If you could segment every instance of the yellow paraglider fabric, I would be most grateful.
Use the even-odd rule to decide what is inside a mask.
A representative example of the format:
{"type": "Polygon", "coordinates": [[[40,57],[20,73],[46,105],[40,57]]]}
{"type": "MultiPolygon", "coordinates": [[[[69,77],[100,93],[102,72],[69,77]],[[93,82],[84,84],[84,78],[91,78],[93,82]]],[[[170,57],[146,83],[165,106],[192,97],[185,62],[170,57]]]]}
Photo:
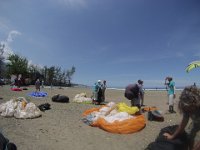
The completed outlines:
{"type": "Polygon", "coordinates": [[[126,112],[131,115],[132,115],[139,111],[138,107],[129,107],[127,104],[123,103],[119,103],[118,105],[117,103],[118,111],[121,112],[126,112]]]}

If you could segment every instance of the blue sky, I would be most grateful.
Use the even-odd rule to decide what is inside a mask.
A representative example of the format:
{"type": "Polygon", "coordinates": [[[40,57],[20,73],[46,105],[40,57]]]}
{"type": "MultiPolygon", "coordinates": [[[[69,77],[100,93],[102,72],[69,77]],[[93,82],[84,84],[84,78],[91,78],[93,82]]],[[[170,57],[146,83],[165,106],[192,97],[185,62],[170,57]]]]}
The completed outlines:
{"type": "Polygon", "coordinates": [[[195,82],[200,86],[200,68],[196,68],[189,73],[185,73],[185,68],[191,61],[200,60],[200,0],[47,0],[43,1],[39,0],[0,0],[0,41],[6,44],[6,53],[14,52],[27,58],[33,64],[44,66],[60,66],[64,69],[70,69],[73,65],[77,68],[71,82],[83,84],[92,85],[98,79],[107,80],[108,86],[125,86],[130,83],[133,83],[140,79],[144,80],[144,86],[163,86],[165,76],[172,76],[177,86],[184,86],[192,84],[195,82]]]}

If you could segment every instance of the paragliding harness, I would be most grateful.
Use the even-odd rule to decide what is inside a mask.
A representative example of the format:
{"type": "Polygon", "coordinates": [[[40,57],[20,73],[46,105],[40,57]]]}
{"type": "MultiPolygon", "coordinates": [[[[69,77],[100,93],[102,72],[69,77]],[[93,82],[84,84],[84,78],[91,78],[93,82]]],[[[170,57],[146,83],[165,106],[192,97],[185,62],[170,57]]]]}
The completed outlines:
{"type": "Polygon", "coordinates": [[[68,103],[69,103],[69,97],[64,95],[57,94],[53,96],[52,99],[53,102],[68,103]]]}
{"type": "Polygon", "coordinates": [[[44,103],[46,104],[42,104],[37,107],[41,110],[39,111],[43,111],[51,109],[50,106],[50,104],[48,103],[44,103]]]}
{"type": "Polygon", "coordinates": [[[148,114],[148,120],[151,121],[156,121],[163,122],[164,120],[164,118],[158,110],[152,110],[154,111],[149,111],[148,114]]]}

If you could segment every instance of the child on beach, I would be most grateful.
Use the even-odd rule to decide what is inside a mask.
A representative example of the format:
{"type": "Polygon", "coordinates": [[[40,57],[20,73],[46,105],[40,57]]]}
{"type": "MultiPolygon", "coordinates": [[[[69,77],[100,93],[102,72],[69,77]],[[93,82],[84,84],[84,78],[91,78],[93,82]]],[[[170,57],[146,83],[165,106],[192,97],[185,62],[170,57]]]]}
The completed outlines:
{"type": "Polygon", "coordinates": [[[183,132],[189,121],[189,119],[190,117],[192,121],[191,123],[186,131],[188,133],[189,147],[190,150],[200,150],[200,89],[194,86],[189,86],[191,87],[186,87],[182,92],[180,96],[180,100],[178,106],[179,109],[181,113],[183,113],[182,121],[181,122],[176,130],[172,135],[168,133],[164,133],[163,135],[169,140],[175,139],[179,134],[183,132]]]}

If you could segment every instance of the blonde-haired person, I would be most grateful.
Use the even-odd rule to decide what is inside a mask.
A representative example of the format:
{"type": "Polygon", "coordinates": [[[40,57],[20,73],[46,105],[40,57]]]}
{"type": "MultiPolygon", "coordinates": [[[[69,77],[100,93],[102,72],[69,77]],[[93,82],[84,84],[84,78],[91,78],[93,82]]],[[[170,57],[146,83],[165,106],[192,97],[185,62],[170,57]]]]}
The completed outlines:
{"type": "Polygon", "coordinates": [[[180,111],[183,115],[182,119],[177,129],[172,135],[168,133],[164,133],[164,136],[166,136],[166,138],[170,140],[175,139],[178,135],[184,131],[188,123],[190,118],[191,118],[192,122],[191,123],[186,131],[188,134],[189,146],[189,150],[200,150],[200,89],[194,86],[188,86],[190,87],[186,87],[182,92],[180,96],[180,101],[179,99],[178,107],[180,111]]]}

